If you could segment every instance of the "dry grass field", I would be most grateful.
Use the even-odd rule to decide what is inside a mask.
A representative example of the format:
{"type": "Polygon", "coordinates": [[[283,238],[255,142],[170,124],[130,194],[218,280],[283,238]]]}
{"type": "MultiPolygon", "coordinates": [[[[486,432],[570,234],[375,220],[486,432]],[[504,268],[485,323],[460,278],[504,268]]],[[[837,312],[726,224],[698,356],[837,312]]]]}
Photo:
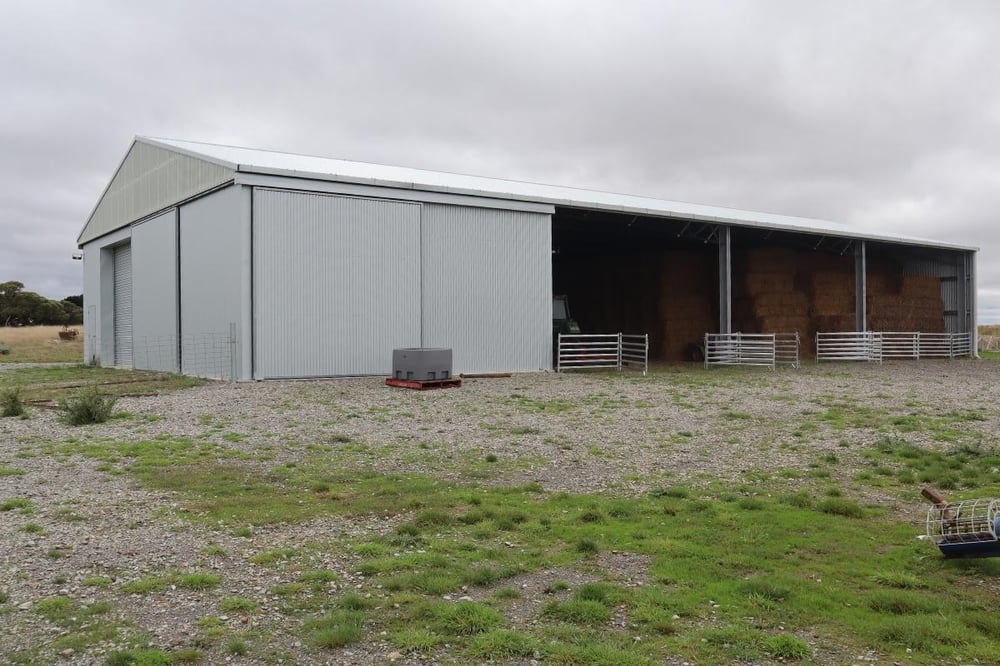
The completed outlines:
{"type": "Polygon", "coordinates": [[[0,328],[0,349],[6,348],[10,351],[5,354],[0,353],[0,363],[49,362],[83,362],[83,327],[74,327],[79,333],[74,340],[61,340],[58,333],[64,328],[60,326],[33,326],[23,327],[0,328]]]}

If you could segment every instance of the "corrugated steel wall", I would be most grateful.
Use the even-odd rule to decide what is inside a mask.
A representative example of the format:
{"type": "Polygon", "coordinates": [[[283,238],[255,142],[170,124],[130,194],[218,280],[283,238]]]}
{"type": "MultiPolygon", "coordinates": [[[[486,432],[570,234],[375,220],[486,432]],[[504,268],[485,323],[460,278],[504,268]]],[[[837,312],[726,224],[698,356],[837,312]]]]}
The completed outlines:
{"type": "Polygon", "coordinates": [[[551,320],[552,293],[551,270],[551,215],[424,203],[421,222],[422,346],[453,348],[453,372],[534,371],[551,368],[552,343],[551,320]]]}
{"type": "Polygon", "coordinates": [[[178,344],[177,259],[177,208],[133,226],[131,243],[133,262],[133,356],[135,368],[173,372],[179,371],[177,359],[178,344]]]}
{"type": "Polygon", "coordinates": [[[254,373],[257,378],[390,374],[392,349],[420,346],[420,209],[419,204],[255,188],[253,197],[254,291],[254,373]]]}
{"type": "Polygon", "coordinates": [[[945,313],[945,328],[948,333],[964,333],[972,330],[972,326],[966,313],[969,296],[968,292],[970,283],[965,274],[964,252],[959,251],[942,250],[931,255],[905,257],[903,261],[904,275],[932,276],[941,278],[941,290],[945,313]]]}
{"type": "Polygon", "coordinates": [[[179,213],[180,240],[181,364],[183,373],[213,377],[228,377],[230,373],[229,349],[226,344],[231,323],[239,324],[242,320],[241,243],[242,239],[240,187],[233,186],[198,199],[181,207],[179,213]]]}
{"type": "Polygon", "coordinates": [[[233,170],[209,162],[137,141],[133,145],[93,213],[80,237],[81,244],[128,224],[143,217],[218,186],[233,178],[233,170]]]}
{"type": "Polygon", "coordinates": [[[116,366],[131,367],[133,362],[132,351],[132,271],[131,248],[130,244],[124,244],[115,248],[113,261],[114,279],[114,362],[116,366]]]}

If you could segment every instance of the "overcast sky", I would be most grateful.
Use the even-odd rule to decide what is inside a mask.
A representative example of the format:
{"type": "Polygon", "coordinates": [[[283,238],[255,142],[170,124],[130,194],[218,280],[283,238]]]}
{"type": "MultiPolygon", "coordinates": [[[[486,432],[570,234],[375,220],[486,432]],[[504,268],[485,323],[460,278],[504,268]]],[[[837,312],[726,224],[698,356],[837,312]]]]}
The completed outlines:
{"type": "Polygon", "coordinates": [[[277,2],[273,0],[140,2],[3,0],[0,36],[0,281],[15,279],[51,298],[82,293],[82,263],[71,260],[76,237],[136,134],[263,148],[605,190],[824,219],[890,232],[978,246],[980,323],[1000,319],[1000,1],[722,0],[586,2],[579,0],[277,2]]]}

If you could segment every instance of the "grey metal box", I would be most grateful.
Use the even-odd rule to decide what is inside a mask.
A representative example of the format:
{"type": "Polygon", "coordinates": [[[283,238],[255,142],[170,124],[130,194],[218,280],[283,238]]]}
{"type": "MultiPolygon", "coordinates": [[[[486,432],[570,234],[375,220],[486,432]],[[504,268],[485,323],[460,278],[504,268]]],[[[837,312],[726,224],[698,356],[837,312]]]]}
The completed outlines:
{"type": "Polygon", "coordinates": [[[392,370],[394,379],[415,380],[419,381],[430,380],[450,379],[452,370],[452,350],[448,348],[404,348],[393,350],[392,370]]]}

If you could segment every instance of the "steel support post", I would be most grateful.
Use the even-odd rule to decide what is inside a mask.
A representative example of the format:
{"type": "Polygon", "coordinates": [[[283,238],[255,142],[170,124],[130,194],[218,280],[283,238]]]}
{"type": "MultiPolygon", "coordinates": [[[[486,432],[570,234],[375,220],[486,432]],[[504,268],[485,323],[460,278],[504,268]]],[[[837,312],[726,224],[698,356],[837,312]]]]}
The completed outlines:
{"type": "Polygon", "coordinates": [[[728,334],[732,332],[731,304],[732,300],[731,257],[731,235],[729,226],[719,226],[718,231],[718,237],[719,259],[718,263],[719,273],[719,333],[728,334]]]}
{"type": "Polygon", "coordinates": [[[867,331],[866,305],[867,270],[866,265],[866,242],[858,239],[855,243],[855,311],[856,319],[855,330],[861,332],[867,331]]]}

